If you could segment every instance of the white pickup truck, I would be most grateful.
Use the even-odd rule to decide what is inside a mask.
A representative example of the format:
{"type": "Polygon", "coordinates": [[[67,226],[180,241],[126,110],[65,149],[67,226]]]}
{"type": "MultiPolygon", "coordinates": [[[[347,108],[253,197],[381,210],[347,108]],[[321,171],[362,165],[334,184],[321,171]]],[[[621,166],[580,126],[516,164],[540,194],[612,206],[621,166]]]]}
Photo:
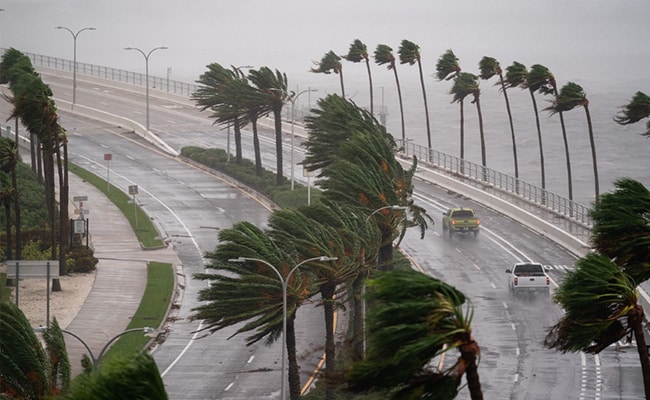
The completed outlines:
{"type": "Polygon", "coordinates": [[[542,264],[530,262],[524,262],[522,263],[515,263],[511,269],[506,269],[506,273],[509,273],[508,283],[511,294],[516,295],[527,292],[528,293],[541,293],[548,297],[550,296],[550,277],[547,275],[546,270],[542,264]]]}

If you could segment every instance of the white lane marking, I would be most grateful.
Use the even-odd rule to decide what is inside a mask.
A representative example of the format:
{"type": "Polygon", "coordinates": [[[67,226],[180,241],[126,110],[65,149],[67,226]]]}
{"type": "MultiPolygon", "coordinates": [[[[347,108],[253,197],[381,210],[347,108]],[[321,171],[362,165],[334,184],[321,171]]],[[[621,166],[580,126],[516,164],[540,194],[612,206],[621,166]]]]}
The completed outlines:
{"type": "Polygon", "coordinates": [[[254,360],[255,356],[253,355],[251,355],[247,362],[247,364],[249,364],[254,360]]]}
{"type": "Polygon", "coordinates": [[[232,387],[234,384],[234,382],[232,382],[223,390],[225,391],[229,391],[232,387]]]}

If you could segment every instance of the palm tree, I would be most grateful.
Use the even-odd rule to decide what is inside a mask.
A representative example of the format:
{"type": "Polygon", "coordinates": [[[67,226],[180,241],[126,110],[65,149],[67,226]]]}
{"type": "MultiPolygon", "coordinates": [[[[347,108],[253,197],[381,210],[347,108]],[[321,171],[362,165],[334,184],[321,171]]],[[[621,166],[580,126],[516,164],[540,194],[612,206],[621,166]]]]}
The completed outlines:
{"type": "MultiPolygon", "coordinates": [[[[650,399],[650,361],[644,334],[644,310],[638,302],[637,283],[607,256],[591,253],[576,262],[576,270],[568,272],[562,283],[554,292],[553,300],[561,306],[565,312],[559,321],[551,327],[544,341],[545,346],[564,352],[584,352],[596,354],[622,339],[634,336],[640,360],[644,384],[645,397],[650,399]]],[[[625,208],[625,203],[618,206],[625,208]]]]}
{"type": "Polygon", "coordinates": [[[370,61],[369,56],[366,45],[358,39],[355,39],[351,45],[347,55],[343,56],[346,60],[356,63],[363,61],[365,62],[368,75],[369,84],[370,106],[370,113],[374,116],[374,102],[373,87],[372,76],[370,66],[370,61]]]}
{"type": "Polygon", "coordinates": [[[650,226],[647,222],[650,214],[650,191],[641,183],[629,178],[622,178],[615,181],[615,191],[600,195],[600,200],[595,204],[591,214],[593,221],[591,244],[599,253],[609,258],[621,268],[638,284],[650,279],[650,226]]]}
{"type": "MultiPolygon", "coordinates": [[[[245,220],[219,232],[219,243],[215,250],[205,255],[212,262],[206,267],[217,272],[194,275],[196,279],[209,280],[212,284],[199,292],[199,300],[209,302],[193,309],[192,320],[203,320],[205,325],[201,330],[213,333],[224,328],[243,323],[233,335],[255,331],[245,339],[249,346],[264,339],[268,345],[281,337],[283,322],[283,294],[282,285],[272,269],[260,262],[252,261],[244,263],[237,263],[229,261],[240,257],[265,260],[286,275],[296,263],[297,256],[292,246],[281,245],[272,239],[268,231],[263,231],[245,220]]],[[[287,323],[286,340],[289,369],[289,386],[292,400],[300,397],[300,379],[295,347],[295,315],[297,310],[314,292],[313,281],[299,269],[288,282],[287,291],[287,323]]]]}
{"type": "Polygon", "coordinates": [[[7,220],[7,240],[8,249],[7,258],[19,260],[22,259],[22,235],[21,222],[20,199],[17,184],[17,167],[19,160],[18,151],[16,143],[2,138],[0,141],[0,170],[5,174],[6,180],[3,191],[3,198],[5,205],[7,220]],[[14,209],[14,221],[13,225],[15,229],[15,258],[13,258],[12,253],[11,237],[12,231],[11,214],[10,210],[12,202],[14,209]]]}
{"type": "Polygon", "coordinates": [[[287,91],[287,78],[285,74],[277,70],[273,71],[267,67],[263,67],[258,70],[250,70],[248,76],[248,80],[263,94],[266,104],[273,114],[276,139],[276,182],[279,186],[284,182],[285,178],[283,172],[282,126],[282,109],[287,100],[289,95],[287,91]]]}
{"type": "Polygon", "coordinates": [[[400,111],[401,121],[402,139],[405,143],[406,139],[405,130],[405,122],[401,89],[397,72],[396,65],[396,59],[392,52],[392,48],[388,46],[383,44],[379,44],[376,49],[374,53],[374,58],[375,62],[379,65],[387,65],[387,70],[393,70],[397,88],[400,111]]]}
{"type": "Polygon", "coordinates": [[[506,89],[506,83],[500,63],[495,58],[486,56],[479,61],[480,78],[486,80],[490,79],[494,76],[498,76],[499,80],[495,85],[500,85],[500,91],[503,93],[506,106],[511,134],[512,145],[513,149],[513,156],[515,177],[517,180],[517,192],[519,187],[518,184],[519,175],[518,164],[518,158],[515,132],[510,104],[506,89]]]}
{"type": "Polygon", "coordinates": [[[582,106],[585,112],[586,116],[591,150],[594,176],[595,196],[595,201],[599,202],[599,183],[596,152],[593,128],[589,110],[589,101],[586,96],[586,94],[581,86],[573,82],[570,82],[562,87],[554,102],[548,109],[553,113],[561,113],[565,111],[569,111],[577,107],[582,106]]]}
{"type": "Polygon", "coordinates": [[[398,51],[401,64],[405,64],[407,63],[412,66],[413,64],[417,63],[418,67],[421,86],[423,97],[425,112],[425,116],[427,132],[428,148],[432,148],[429,116],[425,86],[421,62],[420,47],[416,44],[407,40],[402,40],[400,47],[398,51]]]}
{"type": "Polygon", "coordinates": [[[472,102],[476,105],[478,117],[481,148],[482,164],[484,168],[484,179],[486,179],[486,151],[482,115],[480,104],[480,92],[478,76],[470,73],[460,72],[454,80],[454,83],[449,93],[454,95],[452,102],[462,103],[466,96],[472,95],[473,99],[472,102]]]}
{"type": "MultiPolygon", "coordinates": [[[[439,81],[455,79],[461,71],[461,68],[457,58],[451,49],[449,49],[439,57],[436,66],[436,77],[439,81]]],[[[459,99],[460,115],[460,157],[462,163],[464,159],[464,99],[459,99]]],[[[461,164],[461,172],[463,169],[463,165],[461,164]]]]}
{"type": "MultiPolygon", "coordinates": [[[[637,91],[629,103],[621,107],[619,114],[614,117],[614,121],[621,125],[626,125],[635,123],[644,118],[650,118],[650,97],[641,91],[637,91]]],[[[648,121],[646,132],[641,135],[645,136],[650,136],[650,121],[648,121]]]]}
{"type": "Polygon", "coordinates": [[[332,72],[339,75],[340,83],[342,92],[341,96],[345,98],[345,91],[344,86],[342,65],[341,61],[341,57],[336,54],[331,50],[324,55],[320,62],[314,62],[315,68],[311,68],[311,72],[316,73],[321,73],[328,74],[332,72]]]}
{"type": "Polygon", "coordinates": [[[369,327],[374,333],[370,341],[366,360],[353,365],[348,376],[350,387],[356,391],[378,388],[385,389],[399,389],[393,393],[393,399],[414,398],[430,398],[451,399],[455,397],[465,374],[471,399],[483,399],[478,370],[479,347],[472,334],[473,311],[471,305],[466,304],[466,298],[460,291],[437,279],[413,270],[402,270],[384,273],[369,281],[368,297],[376,303],[369,316],[369,327]],[[431,360],[454,349],[458,349],[460,353],[457,362],[441,371],[431,367],[431,360]]]}
{"type": "MultiPolygon", "coordinates": [[[[539,88],[538,84],[533,81],[532,86],[529,80],[530,74],[525,65],[515,61],[512,65],[506,68],[506,88],[519,87],[523,89],[528,89],[530,94],[535,116],[540,158],[541,180],[541,185],[542,189],[545,189],[545,167],[543,146],[541,126],[539,117],[539,113],[536,100],[534,94],[539,88]]],[[[545,197],[543,197],[541,201],[545,202],[545,197]]]]}

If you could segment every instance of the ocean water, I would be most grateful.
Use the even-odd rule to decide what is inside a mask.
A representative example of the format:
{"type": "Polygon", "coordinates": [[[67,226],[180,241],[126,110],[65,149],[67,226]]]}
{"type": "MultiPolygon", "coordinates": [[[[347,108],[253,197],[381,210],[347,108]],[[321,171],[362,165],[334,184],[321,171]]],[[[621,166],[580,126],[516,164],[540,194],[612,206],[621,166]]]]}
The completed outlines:
{"type": "MultiPolygon", "coordinates": [[[[650,186],[650,139],[640,136],[645,130],[645,121],[622,128],[611,119],[638,89],[650,94],[650,50],[646,47],[650,36],[650,3],[644,0],[613,1],[561,0],[463,0],[448,2],[425,0],[394,1],[384,0],[323,1],[307,0],[116,0],[99,2],[83,0],[0,0],[0,47],[14,47],[22,51],[73,59],[74,40],[70,33],[53,27],[64,26],[75,32],[86,27],[97,28],[77,35],[77,61],[144,73],[144,57],[123,47],[137,47],[145,52],[162,45],[169,49],[157,51],[149,57],[150,74],[193,83],[209,64],[267,66],[287,74],[292,90],[317,89],[315,93],[305,93],[296,101],[297,108],[314,106],[318,97],[341,92],[338,74],[315,74],[309,71],[328,50],[344,56],[355,38],[365,43],[371,55],[379,43],[391,46],[396,57],[403,38],[420,45],[433,147],[453,155],[459,155],[459,108],[448,93],[452,83],[434,78],[436,61],[448,48],[454,51],[464,72],[478,73],[478,63],[483,56],[495,57],[504,69],[516,60],[528,66],[539,63],[549,68],[561,87],[568,82],[579,83],[587,93],[595,137],[601,192],[611,190],[615,179],[628,175],[650,186]]],[[[488,167],[514,174],[512,146],[504,100],[493,80],[480,82],[488,167]]],[[[529,91],[514,89],[507,91],[513,111],[521,179],[540,185],[539,150],[529,91]]],[[[580,108],[565,114],[571,156],[575,200],[587,205],[594,200],[593,166],[584,109],[580,108]]],[[[427,143],[425,115],[417,65],[398,64],[396,69],[401,83],[406,125],[406,137],[423,146],[427,143]]],[[[567,196],[566,160],[558,118],[542,111],[541,119],[546,167],[546,188],[556,193],[567,196]]],[[[385,67],[371,63],[375,110],[385,107],[387,128],[396,138],[401,138],[400,114],[394,74],[385,67]]],[[[345,95],[359,105],[369,109],[370,99],[366,66],[342,60],[345,95]]],[[[481,162],[476,108],[467,100],[465,106],[466,159],[481,162]]],[[[548,106],[547,99],[537,95],[539,109],[548,106]]]]}

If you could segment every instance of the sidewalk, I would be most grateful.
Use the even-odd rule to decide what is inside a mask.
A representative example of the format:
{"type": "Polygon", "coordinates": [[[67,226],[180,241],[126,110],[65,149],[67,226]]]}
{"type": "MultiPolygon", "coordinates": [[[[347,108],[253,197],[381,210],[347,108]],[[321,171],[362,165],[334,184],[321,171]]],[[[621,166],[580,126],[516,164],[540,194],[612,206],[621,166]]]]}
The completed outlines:
{"type": "MultiPolygon", "coordinates": [[[[178,265],[179,261],[173,249],[143,250],[128,221],[114,204],[100,191],[74,174],[69,174],[70,200],[75,196],[87,196],[88,200],[84,204],[84,209],[88,210],[87,216],[91,243],[95,257],[99,259],[94,283],[89,295],[77,315],[65,329],[80,337],[88,346],[95,357],[99,357],[103,347],[113,338],[125,330],[138,307],[145,290],[147,281],[147,261],[157,261],[178,265]]],[[[81,342],[70,335],[64,334],[74,377],[81,372],[80,361],[84,354],[91,356],[81,342]]]]}

